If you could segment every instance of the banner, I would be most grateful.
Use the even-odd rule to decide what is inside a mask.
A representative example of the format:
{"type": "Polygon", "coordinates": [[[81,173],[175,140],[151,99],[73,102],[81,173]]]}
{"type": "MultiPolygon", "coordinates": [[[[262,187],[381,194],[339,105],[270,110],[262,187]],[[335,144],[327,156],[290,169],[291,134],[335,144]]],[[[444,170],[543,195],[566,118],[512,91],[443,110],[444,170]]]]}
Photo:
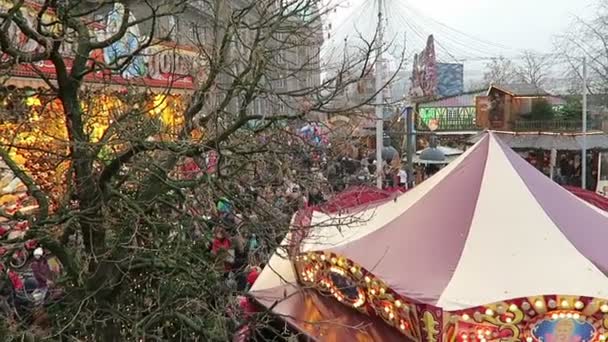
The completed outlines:
{"type": "MultiPolygon", "coordinates": [[[[156,42],[141,51],[133,58],[120,71],[101,70],[87,74],[84,81],[96,83],[130,84],[154,87],[167,87],[185,89],[191,89],[195,88],[197,80],[203,77],[204,67],[194,47],[180,46],[170,42],[156,42]]],[[[137,25],[133,25],[120,40],[101,50],[93,51],[90,56],[89,67],[93,66],[94,61],[102,62],[110,66],[123,64],[132,53],[137,52],[142,43],[147,42],[147,38],[142,35],[137,25]]],[[[98,41],[104,40],[117,32],[124,13],[124,8],[122,4],[116,3],[113,9],[108,13],[105,25],[94,23],[90,25],[92,31],[98,41]]],[[[38,62],[18,64],[9,72],[13,76],[39,78],[40,72],[50,79],[56,79],[56,70],[50,59],[38,62]]],[[[12,24],[9,29],[13,46],[24,52],[44,52],[44,47],[26,36],[16,25],[12,24]]],[[[27,4],[21,10],[22,16],[29,26],[36,28],[38,11],[35,4],[27,4]]],[[[62,43],[60,52],[69,71],[74,59],[74,46],[67,41],[62,43]]],[[[57,22],[57,16],[49,9],[42,17],[43,23],[57,22]]],[[[0,12],[6,12],[13,7],[12,3],[6,0],[0,0],[0,12]]],[[[7,55],[1,55],[0,61],[5,62],[10,60],[7,55]]],[[[49,31],[61,30],[58,23],[58,27],[50,26],[49,31]]],[[[132,17],[128,21],[134,21],[137,19],[132,17]]]]}

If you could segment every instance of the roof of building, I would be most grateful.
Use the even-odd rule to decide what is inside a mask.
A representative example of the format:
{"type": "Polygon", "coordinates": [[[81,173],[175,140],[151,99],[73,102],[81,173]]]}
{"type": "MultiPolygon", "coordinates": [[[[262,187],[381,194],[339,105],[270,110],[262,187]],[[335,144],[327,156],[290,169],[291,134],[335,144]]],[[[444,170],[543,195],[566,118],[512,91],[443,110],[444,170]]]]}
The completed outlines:
{"type": "Polygon", "coordinates": [[[520,83],[516,84],[495,84],[490,86],[489,93],[493,88],[510,94],[514,96],[547,96],[551,95],[548,92],[541,88],[532,84],[520,83]]]}
{"type": "Polygon", "coordinates": [[[568,101],[564,98],[560,96],[548,96],[544,98],[553,106],[562,106],[566,104],[567,102],[568,101]]]}
{"type": "MultiPolygon", "coordinates": [[[[478,96],[485,96],[487,92],[484,90],[479,91],[471,92],[458,95],[445,97],[440,99],[424,102],[418,104],[418,108],[430,108],[453,107],[475,107],[475,98],[478,96]]],[[[553,106],[562,106],[566,104],[566,100],[560,96],[546,95],[546,100],[553,106]]],[[[520,96],[532,96],[530,95],[517,95],[520,96]]]]}
{"type": "Polygon", "coordinates": [[[481,96],[485,95],[486,91],[484,90],[477,90],[458,95],[446,97],[426,102],[420,103],[419,108],[449,107],[470,107],[475,106],[475,99],[477,96],[481,96]]]}
{"type": "MultiPolygon", "coordinates": [[[[553,149],[565,151],[578,151],[582,149],[583,137],[582,133],[560,133],[538,132],[494,132],[493,134],[505,144],[513,149],[522,150],[528,149],[549,150],[553,149]]],[[[586,145],[589,150],[608,150],[608,135],[602,132],[588,132],[586,138],[586,145]]],[[[483,132],[476,136],[469,138],[468,143],[473,144],[484,138],[487,133],[483,132]]]]}

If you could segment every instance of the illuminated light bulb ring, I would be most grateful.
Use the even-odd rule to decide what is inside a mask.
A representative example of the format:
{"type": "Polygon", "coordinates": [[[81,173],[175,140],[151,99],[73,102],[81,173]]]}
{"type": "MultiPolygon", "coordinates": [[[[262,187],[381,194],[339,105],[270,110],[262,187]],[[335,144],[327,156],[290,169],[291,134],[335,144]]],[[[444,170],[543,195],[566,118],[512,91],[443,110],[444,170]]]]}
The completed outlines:
{"type": "Polygon", "coordinates": [[[337,300],[343,303],[351,306],[355,308],[361,308],[366,302],[366,295],[364,290],[359,286],[359,282],[352,278],[347,270],[336,266],[329,267],[328,278],[332,292],[332,293],[337,300]]]}

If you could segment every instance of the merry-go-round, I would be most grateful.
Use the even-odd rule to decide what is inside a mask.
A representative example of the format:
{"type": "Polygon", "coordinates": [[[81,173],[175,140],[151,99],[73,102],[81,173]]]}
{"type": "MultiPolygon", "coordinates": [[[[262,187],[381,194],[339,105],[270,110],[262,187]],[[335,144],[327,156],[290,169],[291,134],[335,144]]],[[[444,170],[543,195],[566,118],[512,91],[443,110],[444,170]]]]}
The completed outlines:
{"type": "Polygon", "coordinates": [[[483,139],[433,177],[403,195],[372,196],[366,203],[356,203],[337,210],[311,210],[299,213],[294,219],[294,228],[268,263],[250,291],[251,297],[294,329],[316,341],[510,341],[606,341],[608,334],[608,214],[578,198],[540,173],[489,132],[483,139]]]}

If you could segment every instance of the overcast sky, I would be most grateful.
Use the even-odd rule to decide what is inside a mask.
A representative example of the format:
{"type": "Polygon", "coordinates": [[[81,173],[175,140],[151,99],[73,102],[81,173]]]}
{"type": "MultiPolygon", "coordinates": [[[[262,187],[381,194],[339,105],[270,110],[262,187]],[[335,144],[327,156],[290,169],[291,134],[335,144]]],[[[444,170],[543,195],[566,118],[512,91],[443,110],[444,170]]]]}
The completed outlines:
{"type": "MultiPolygon", "coordinates": [[[[521,55],[524,50],[532,50],[538,53],[552,53],[555,37],[566,30],[576,16],[585,17],[591,16],[599,0],[459,0],[384,0],[388,7],[389,30],[395,34],[405,31],[407,35],[407,44],[409,52],[417,52],[423,45],[423,38],[431,33],[435,35],[437,54],[440,61],[452,62],[456,59],[472,59],[479,56],[488,57],[503,55],[508,57],[521,55]]],[[[352,34],[354,24],[362,31],[371,30],[376,13],[374,7],[375,0],[348,0],[348,7],[337,12],[331,20],[334,30],[338,27],[342,34],[335,32],[335,37],[345,34],[352,34]]],[[[481,75],[484,62],[465,62],[466,75],[481,75]]]]}
{"type": "MultiPolygon", "coordinates": [[[[489,0],[435,0],[411,1],[412,6],[437,20],[457,29],[486,40],[492,40],[504,45],[518,49],[532,49],[551,52],[552,46],[552,37],[566,29],[574,16],[588,16],[597,0],[511,0],[507,1],[489,0]]],[[[404,0],[386,0],[390,3],[404,0]]]]}

